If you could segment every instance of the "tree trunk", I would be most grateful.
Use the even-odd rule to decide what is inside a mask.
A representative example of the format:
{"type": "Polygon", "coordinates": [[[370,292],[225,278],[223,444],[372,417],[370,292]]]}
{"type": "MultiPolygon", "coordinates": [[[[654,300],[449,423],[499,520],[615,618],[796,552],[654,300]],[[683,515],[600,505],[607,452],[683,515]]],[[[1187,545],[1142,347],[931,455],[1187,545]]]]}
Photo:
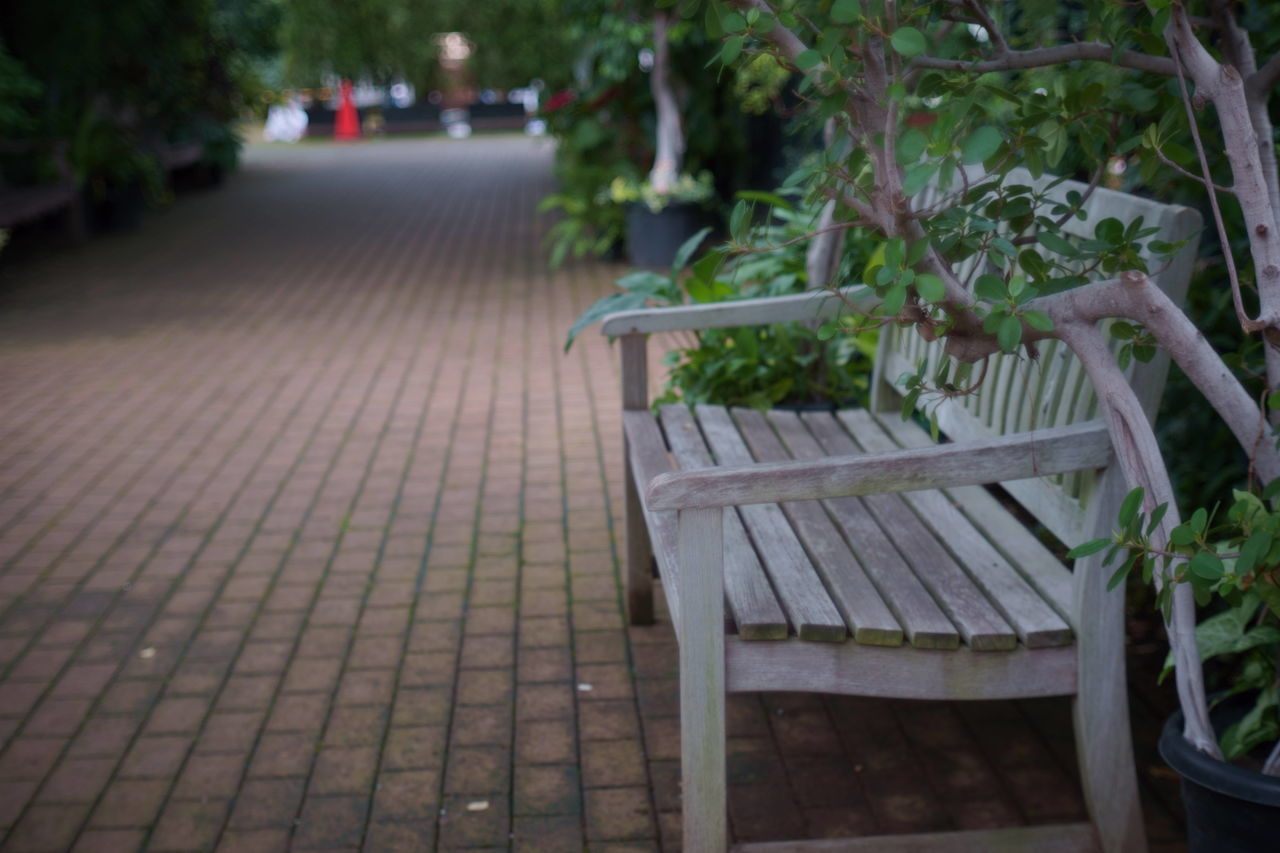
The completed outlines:
{"type": "Polygon", "coordinates": [[[654,23],[655,55],[650,81],[652,95],[655,101],[657,118],[655,160],[648,179],[653,189],[659,195],[668,194],[674,189],[681,170],[685,145],[679,109],[671,78],[668,35],[669,14],[660,10],[655,16],[654,23]]]}

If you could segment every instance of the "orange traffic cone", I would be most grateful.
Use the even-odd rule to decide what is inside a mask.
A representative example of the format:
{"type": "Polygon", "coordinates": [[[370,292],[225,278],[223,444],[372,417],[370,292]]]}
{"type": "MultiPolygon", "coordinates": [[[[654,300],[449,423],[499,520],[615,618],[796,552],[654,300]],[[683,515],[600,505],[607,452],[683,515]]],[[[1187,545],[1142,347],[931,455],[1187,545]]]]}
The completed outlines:
{"type": "Polygon", "coordinates": [[[337,140],[354,140],[360,137],[360,128],[358,116],[352,98],[352,83],[348,80],[342,80],[340,94],[340,105],[336,117],[334,137],[337,140]]]}

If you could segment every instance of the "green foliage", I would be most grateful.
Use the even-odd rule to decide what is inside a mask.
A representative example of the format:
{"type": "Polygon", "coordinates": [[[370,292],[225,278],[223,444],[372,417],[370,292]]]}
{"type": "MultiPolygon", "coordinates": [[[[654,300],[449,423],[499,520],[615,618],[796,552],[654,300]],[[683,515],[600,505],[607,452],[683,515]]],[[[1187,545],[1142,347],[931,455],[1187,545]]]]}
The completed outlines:
{"type": "MultiPolygon", "coordinates": [[[[764,407],[821,403],[865,404],[876,334],[852,332],[856,317],[840,318],[845,334],[830,334],[830,326],[816,330],[796,324],[704,330],[698,334],[696,345],[667,352],[662,361],[669,371],[664,391],[654,405],[676,401],[764,407]]],[[[796,241],[812,224],[814,211],[797,211],[782,197],[759,193],[752,197],[770,204],[770,221],[744,235],[757,247],[744,255],[722,247],[689,264],[695,249],[707,238],[707,228],[683,245],[668,275],[635,271],[616,282],[622,291],[603,298],[584,313],[570,331],[566,349],[580,331],[613,312],[652,306],[719,302],[803,292],[806,286],[804,245],[796,241]]],[[[870,248],[869,238],[858,234],[853,241],[863,252],[870,248]]]]}
{"type": "Polygon", "coordinates": [[[40,95],[42,87],[25,69],[20,62],[8,54],[0,40],[0,138],[17,138],[31,133],[36,128],[36,122],[31,110],[40,95]]]}
{"type": "MultiPolygon", "coordinates": [[[[562,214],[549,236],[553,265],[572,255],[601,254],[615,246],[623,233],[624,209],[612,200],[610,188],[619,177],[625,185],[640,187],[653,161],[656,118],[649,77],[637,60],[642,50],[653,48],[652,3],[639,0],[563,0],[565,55],[574,57],[572,85],[556,96],[557,107],[545,114],[551,132],[558,140],[556,172],[561,188],[546,204],[562,214]]],[[[782,81],[790,74],[769,56],[758,62],[745,55],[736,59],[737,66],[750,66],[745,84],[738,85],[735,73],[719,74],[707,71],[708,60],[721,55],[721,45],[705,32],[704,17],[675,23],[668,32],[673,71],[680,97],[686,147],[683,168],[691,176],[710,171],[720,198],[759,182],[754,177],[762,151],[752,150],[750,130],[764,120],[747,118],[741,101],[750,101],[752,112],[775,101],[782,81]]]]}
{"type": "MultiPolygon", "coordinates": [[[[1167,543],[1160,547],[1156,534],[1168,506],[1157,506],[1148,518],[1142,510],[1143,489],[1135,489],[1125,498],[1117,518],[1118,528],[1111,538],[1095,540],[1073,548],[1069,556],[1080,559],[1107,550],[1103,565],[1119,564],[1109,583],[1113,588],[1140,566],[1144,583],[1161,580],[1156,600],[1167,620],[1175,585],[1190,584],[1200,605],[1218,604],[1218,612],[1201,621],[1195,630],[1201,661],[1217,663],[1227,686],[1218,701],[1240,693],[1254,693],[1254,704],[1244,718],[1224,731],[1219,742],[1228,761],[1240,757],[1255,746],[1280,737],[1280,713],[1278,709],[1280,666],[1280,508],[1266,502],[1280,492],[1280,479],[1259,494],[1238,489],[1226,514],[1200,508],[1169,531],[1167,543]]],[[[1174,669],[1173,654],[1166,659],[1162,680],[1174,669]]]]}
{"type": "MultiPolygon", "coordinates": [[[[211,142],[212,158],[224,165],[233,164],[239,144],[230,127],[258,98],[258,66],[274,49],[278,10],[275,0],[123,0],[109,4],[85,0],[69,0],[59,3],[0,4],[0,27],[9,50],[39,88],[21,96],[0,91],[0,124],[6,111],[21,104],[29,118],[6,132],[41,142],[32,157],[48,159],[43,152],[54,145],[66,145],[74,172],[89,185],[140,183],[159,197],[159,172],[153,153],[164,146],[203,139],[211,142]]],[[[6,165],[36,179],[49,179],[49,164],[36,161],[6,165]]],[[[12,78],[10,62],[0,59],[0,89],[12,78]]]]}

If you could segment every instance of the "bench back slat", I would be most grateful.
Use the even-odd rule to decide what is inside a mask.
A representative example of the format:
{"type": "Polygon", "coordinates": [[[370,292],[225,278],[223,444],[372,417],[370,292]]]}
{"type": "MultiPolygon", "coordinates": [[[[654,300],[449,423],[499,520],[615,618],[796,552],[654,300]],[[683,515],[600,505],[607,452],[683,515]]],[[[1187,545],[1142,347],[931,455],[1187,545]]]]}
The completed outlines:
{"type": "MultiPolygon", "coordinates": [[[[941,432],[955,440],[985,439],[1018,432],[1083,422],[1097,417],[1097,400],[1079,360],[1059,341],[1046,341],[1038,346],[1038,358],[1030,358],[1024,349],[1016,354],[991,356],[981,388],[972,395],[940,401],[926,394],[921,397],[916,409],[936,417],[941,432]]],[[[1068,238],[1092,239],[1097,222],[1113,217],[1126,225],[1141,216],[1145,227],[1160,229],[1151,237],[1143,239],[1144,257],[1155,282],[1177,303],[1182,303],[1189,281],[1202,222],[1198,212],[1103,188],[1095,188],[1083,205],[1085,220],[1073,218],[1062,227],[1068,238]],[[1153,240],[1175,243],[1187,239],[1187,244],[1170,259],[1153,257],[1148,248],[1153,240]]],[[[1003,484],[1015,499],[1064,542],[1074,544],[1087,538],[1087,506],[1098,479],[1094,471],[1003,484]]],[[[894,383],[903,372],[914,372],[922,361],[928,363],[927,379],[945,357],[941,342],[926,343],[913,328],[887,326],[881,333],[873,380],[873,408],[884,411],[899,407],[901,388],[894,383]]],[[[1134,360],[1126,372],[1148,416],[1154,418],[1168,370],[1168,357],[1162,351],[1147,364],[1134,360]]],[[[1046,191],[1050,199],[1063,202],[1071,191],[1086,195],[1089,187],[1076,181],[1064,181],[1046,191]]],[[[1033,186],[1038,192],[1052,183],[1049,177],[1035,179],[1022,169],[1010,173],[1007,183],[1033,186]]],[[[972,279],[978,259],[972,258],[957,266],[957,272],[972,279]]],[[[936,190],[926,191],[919,203],[929,203],[936,190]]]]}

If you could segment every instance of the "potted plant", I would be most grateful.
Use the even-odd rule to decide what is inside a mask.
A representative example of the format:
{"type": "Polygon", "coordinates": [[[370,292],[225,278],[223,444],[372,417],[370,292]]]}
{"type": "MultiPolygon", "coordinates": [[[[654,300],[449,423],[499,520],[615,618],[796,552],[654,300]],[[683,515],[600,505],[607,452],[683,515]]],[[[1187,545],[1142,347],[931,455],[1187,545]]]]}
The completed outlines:
{"type": "Polygon", "coordinates": [[[648,268],[666,267],[672,263],[679,246],[706,224],[706,205],[716,196],[710,173],[705,171],[696,176],[681,174],[660,191],[651,179],[638,182],[619,176],[612,181],[608,189],[608,200],[625,208],[626,242],[629,259],[633,265],[648,268]]]}
{"type": "Polygon", "coordinates": [[[660,10],[653,17],[654,46],[650,76],[650,85],[656,111],[655,150],[654,161],[645,181],[637,186],[622,179],[615,179],[610,188],[611,197],[627,204],[626,234],[629,259],[633,265],[644,267],[664,267],[670,265],[679,247],[704,224],[701,207],[714,196],[710,174],[703,172],[697,178],[682,172],[685,142],[678,100],[672,78],[669,37],[669,14],[660,10]]]}
{"type": "MultiPolygon", "coordinates": [[[[1280,511],[1273,502],[1280,490],[1280,480],[1275,480],[1260,493],[1236,489],[1232,506],[1220,518],[1202,508],[1172,530],[1163,545],[1152,540],[1153,521],[1142,511],[1143,489],[1134,489],[1124,502],[1116,536],[1080,545],[1071,552],[1077,557],[1108,549],[1104,564],[1119,564],[1110,583],[1118,586],[1129,573],[1139,568],[1148,582],[1161,573],[1170,579],[1157,594],[1157,604],[1168,613],[1175,584],[1189,586],[1198,602],[1217,611],[1197,624],[1195,635],[1201,661],[1216,667],[1223,689],[1210,697],[1209,714],[1222,760],[1198,751],[1183,737],[1184,715],[1179,711],[1165,724],[1158,748],[1166,762],[1182,776],[1190,846],[1194,850],[1263,850],[1274,844],[1280,821],[1280,511]],[[1170,570],[1175,560],[1184,567],[1175,573],[1170,570]]],[[[1161,675],[1163,680],[1176,666],[1171,652],[1161,675]]]]}

